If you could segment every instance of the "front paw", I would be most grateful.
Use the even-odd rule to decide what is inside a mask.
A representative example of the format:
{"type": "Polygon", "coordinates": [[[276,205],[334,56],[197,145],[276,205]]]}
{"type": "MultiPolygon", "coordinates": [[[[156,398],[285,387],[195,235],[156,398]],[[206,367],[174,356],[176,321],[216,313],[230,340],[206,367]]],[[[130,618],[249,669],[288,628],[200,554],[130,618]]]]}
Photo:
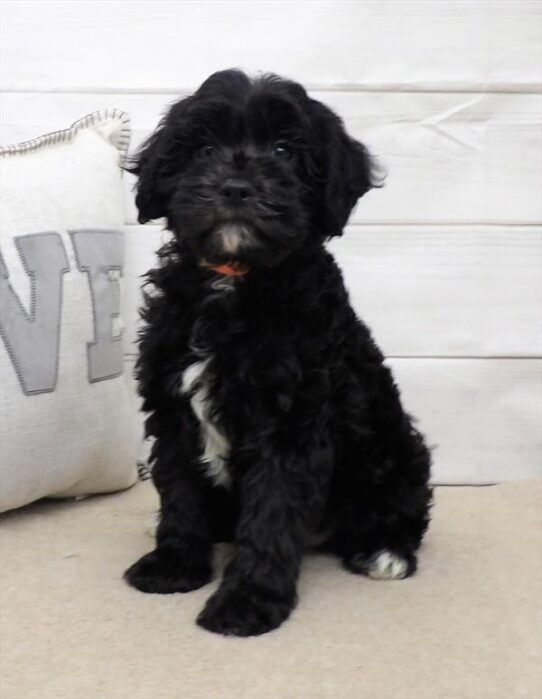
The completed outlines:
{"type": "Polygon", "coordinates": [[[191,557],[173,549],[159,548],[142,557],[125,572],[124,578],[130,585],[143,592],[165,594],[177,592],[186,592],[200,588],[211,580],[211,568],[208,558],[203,556],[191,557]]]}
{"type": "Polygon", "coordinates": [[[289,600],[280,599],[251,585],[219,588],[209,599],[197,620],[197,624],[210,631],[226,635],[245,636],[260,635],[278,627],[283,621],[287,619],[295,603],[294,594],[289,600]]]}

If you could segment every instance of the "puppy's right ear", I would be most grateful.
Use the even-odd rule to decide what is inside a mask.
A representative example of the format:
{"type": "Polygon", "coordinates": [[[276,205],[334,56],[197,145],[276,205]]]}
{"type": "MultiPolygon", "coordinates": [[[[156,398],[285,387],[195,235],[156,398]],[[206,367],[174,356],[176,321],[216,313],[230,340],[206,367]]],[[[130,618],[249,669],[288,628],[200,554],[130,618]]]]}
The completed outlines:
{"type": "Polygon", "coordinates": [[[135,174],[138,178],[136,186],[136,204],[139,212],[138,221],[142,224],[150,220],[165,217],[168,198],[159,183],[160,173],[160,166],[159,146],[162,135],[163,127],[159,127],[143,144],[126,169],[130,173],[135,174]]]}
{"type": "Polygon", "coordinates": [[[171,163],[179,164],[181,159],[176,152],[179,148],[179,135],[186,112],[192,98],[188,97],[173,105],[167,114],[161,121],[155,131],[142,145],[125,170],[137,176],[138,180],[136,186],[136,204],[139,212],[138,219],[139,223],[145,223],[150,220],[166,217],[169,202],[174,189],[175,173],[172,169],[171,163]]]}

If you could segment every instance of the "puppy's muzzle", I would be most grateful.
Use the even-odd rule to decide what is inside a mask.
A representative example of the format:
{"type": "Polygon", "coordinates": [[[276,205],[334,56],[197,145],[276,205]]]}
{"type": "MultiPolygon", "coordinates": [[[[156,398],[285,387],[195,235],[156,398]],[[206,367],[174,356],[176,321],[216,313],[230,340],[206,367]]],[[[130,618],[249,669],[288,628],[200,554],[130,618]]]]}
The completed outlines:
{"type": "Polygon", "coordinates": [[[232,178],[227,179],[221,186],[220,191],[223,203],[227,206],[236,207],[244,206],[251,203],[254,197],[254,190],[248,181],[240,178],[232,178]]]}

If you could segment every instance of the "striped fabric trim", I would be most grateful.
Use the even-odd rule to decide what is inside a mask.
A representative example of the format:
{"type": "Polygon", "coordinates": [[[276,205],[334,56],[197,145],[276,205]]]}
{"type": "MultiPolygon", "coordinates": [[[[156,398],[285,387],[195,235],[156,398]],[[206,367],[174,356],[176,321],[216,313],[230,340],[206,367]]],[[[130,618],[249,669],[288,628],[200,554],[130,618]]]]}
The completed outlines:
{"type": "Polygon", "coordinates": [[[152,477],[152,468],[148,462],[138,461],[137,463],[137,467],[139,480],[143,481],[148,480],[152,477]]]}
{"type": "Polygon", "coordinates": [[[81,130],[111,121],[118,121],[120,125],[119,135],[112,143],[117,147],[123,164],[127,155],[130,139],[130,119],[128,113],[115,109],[108,109],[91,113],[76,121],[67,129],[55,131],[18,144],[0,146],[0,156],[8,156],[28,153],[42,148],[72,141],[81,130]]]}

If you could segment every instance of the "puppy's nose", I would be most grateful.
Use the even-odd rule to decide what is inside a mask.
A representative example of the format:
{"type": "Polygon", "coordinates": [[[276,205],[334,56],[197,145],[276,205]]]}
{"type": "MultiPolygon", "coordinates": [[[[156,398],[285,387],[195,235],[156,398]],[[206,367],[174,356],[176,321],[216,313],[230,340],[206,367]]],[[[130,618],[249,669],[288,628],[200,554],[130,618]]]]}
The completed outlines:
{"type": "Polygon", "coordinates": [[[250,199],[253,194],[253,190],[250,184],[245,180],[238,178],[229,178],[222,184],[220,192],[226,203],[233,205],[237,205],[246,203],[250,199]]]}

